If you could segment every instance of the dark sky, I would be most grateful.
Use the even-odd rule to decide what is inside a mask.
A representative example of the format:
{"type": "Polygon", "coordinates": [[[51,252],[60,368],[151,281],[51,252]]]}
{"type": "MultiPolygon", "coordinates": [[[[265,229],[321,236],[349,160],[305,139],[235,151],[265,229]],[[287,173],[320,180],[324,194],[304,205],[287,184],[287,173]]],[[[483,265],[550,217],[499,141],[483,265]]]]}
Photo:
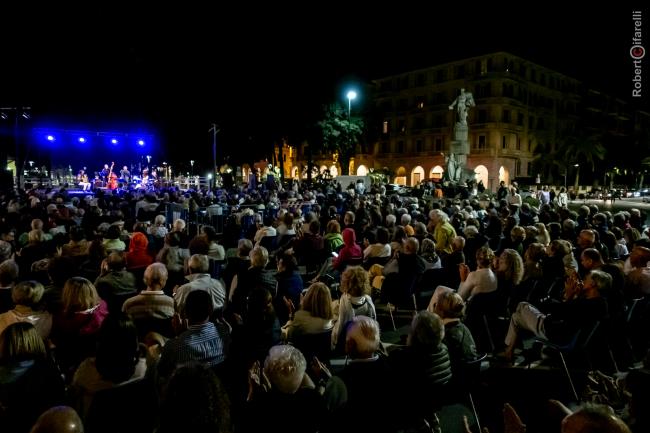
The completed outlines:
{"type": "MultiPolygon", "coordinates": [[[[78,11],[68,14],[60,10],[16,22],[14,31],[5,32],[1,53],[0,107],[10,104],[32,105],[35,115],[43,119],[64,115],[81,125],[128,122],[148,124],[172,158],[211,160],[210,122],[217,121],[222,129],[218,137],[219,151],[241,156],[249,145],[255,150],[246,157],[261,154],[283,135],[294,141],[305,124],[315,121],[321,105],[344,100],[344,85],[494,51],[509,51],[627,99],[631,91],[632,65],[629,53],[633,28],[630,7],[614,5],[602,10],[538,2],[540,10],[507,10],[505,6],[486,8],[472,6],[468,1],[457,9],[428,11],[429,2],[367,5],[363,10],[326,2],[310,10],[301,8],[256,10],[251,4],[246,10],[197,9],[126,9],[119,11],[78,11]]],[[[645,9],[647,34],[650,41],[650,9],[645,9]]],[[[650,93],[650,66],[644,76],[650,93]]]]}

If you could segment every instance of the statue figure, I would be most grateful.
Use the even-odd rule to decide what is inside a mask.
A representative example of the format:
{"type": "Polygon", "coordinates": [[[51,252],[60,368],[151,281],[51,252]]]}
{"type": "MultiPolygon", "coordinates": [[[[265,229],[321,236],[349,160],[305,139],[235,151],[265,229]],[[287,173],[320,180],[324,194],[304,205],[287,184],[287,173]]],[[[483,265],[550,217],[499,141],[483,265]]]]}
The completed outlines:
{"type": "Polygon", "coordinates": [[[445,156],[445,161],[447,165],[447,169],[446,172],[448,180],[453,182],[457,181],[460,174],[458,170],[458,161],[453,153],[448,156],[445,156]]]}
{"type": "Polygon", "coordinates": [[[449,107],[449,110],[453,110],[455,106],[457,110],[457,114],[458,122],[462,125],[467,125],[468,108],[476,106],[471,92],[466,92],[464,88],[460,88],[460,94],[452,103],[449,107]]]}

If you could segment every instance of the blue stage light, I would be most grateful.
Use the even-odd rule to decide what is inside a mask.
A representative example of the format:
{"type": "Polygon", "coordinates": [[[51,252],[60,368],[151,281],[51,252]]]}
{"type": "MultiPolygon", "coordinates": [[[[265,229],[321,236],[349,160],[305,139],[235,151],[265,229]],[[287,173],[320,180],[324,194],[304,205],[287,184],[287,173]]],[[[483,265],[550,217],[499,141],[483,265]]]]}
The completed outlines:
{"type": "Polygon", "coordinates": [[[87,140],[83,137],[79,137],[78,140],[81,143],[85,143],[86,141],[87,140]]]}
{"type": "Polygon", "coordinates": [[[115,139],[112,139],[111,142],[112,144],[116,144],[119,142],[115,139]]]}
{"type": "Polygon", "coordinates": [[[142,146],[146,145],[145,144],[144,140],[141,139],[137,141],[138,145],[142,146]]]}
{"type": "Polygon", "coordinates": [[[54,141],[55,139],[55,137],[51,135],[47,135],[47,137],[46,137],[48,141],[54,141]]]}

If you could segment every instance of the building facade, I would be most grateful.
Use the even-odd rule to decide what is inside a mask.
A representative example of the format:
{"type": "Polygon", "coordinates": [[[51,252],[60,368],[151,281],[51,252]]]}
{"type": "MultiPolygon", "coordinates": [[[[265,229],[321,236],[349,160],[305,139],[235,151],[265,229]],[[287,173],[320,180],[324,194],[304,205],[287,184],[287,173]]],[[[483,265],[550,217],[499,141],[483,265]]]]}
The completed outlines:
{"type": "MultiPolygon", "coordinates": [[[[394,176],[394,183],[413,185],[424,179],[443,177],[445,167],[445,155],[449,155],[450,143],[453,138],[454,112],[448,108],[462,88],[473,94],[476,105],[470,109],[468,118],[470,151],[467,157],[467,166],[488,189],[495,190],[501,180],[508,184],[516,177],[535,177],[541,173],[534,172],[534,160],[555,151],[567,134],[574,133],[581,118],[593,127],[624,135],[635,128],[626,112],[625,102],[585,87],[580,81],[506,52],[497,52],[374,80],[374,118],[378,124],[369,125],[372,138],[364,153],[360,148],[348,167],[351,174],[365,174],[370,171],[388,169],[394,176]]],[[[311,157],[317,167],[343,172],[334,155],[315,154],[311,157]]],[[[305,164],[307,159],[302,149],[298,149],[294,164],[305,164]]],[[[547,181],[542,174],[542,184],[547,181]]]]}

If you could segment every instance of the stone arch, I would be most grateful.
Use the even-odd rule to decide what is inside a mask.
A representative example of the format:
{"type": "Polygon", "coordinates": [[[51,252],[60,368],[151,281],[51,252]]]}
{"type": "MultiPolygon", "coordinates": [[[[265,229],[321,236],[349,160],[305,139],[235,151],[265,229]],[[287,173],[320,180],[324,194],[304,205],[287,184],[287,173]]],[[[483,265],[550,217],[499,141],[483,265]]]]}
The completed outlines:
{"type": "Polygon", "coordinates": [[[499,182],[504,181],[506,185],[510,185],[510,178],[509,171],[506,167],[502,166],[499,169],[499,182]]]}
{"type": "Polygon", "coordinates": [[[359,165],[356,171],[356,175],[359,176],[365,176],[368,174],[368,170],[366,166],[362,164],[363,165],[359,165]]]}
{"type": "Polygon", "coordinates": [[[411,170],[411,178],[410,182],[411,186],[415,186],[416,185],[421,181],[425,179],[425,175],[424,168],[420,166],[417,166],[411,170]]]}
{"type": "Polygon", "coordinates": [[[291,176],[293,179],[297,179],[299,176],[299,170],[298,166],[293,166],[291,170],[291,176]]]}
{"type": "Polygon", "coordinates": [[[401,166],[396,170],[396,174],[394,182],[396,184],[402,185],[406,185],[406,178],[407,172],[405,166],[401,166]]]}
{"type": "Polygon", "coordinates": [[[489,175],[487,167],[483,165],[479,165],[474,169],[475,177],[477,183],[481,181],[486,188],[488,187],[488,181],[489,175]]]}
{"type": "Polygon", "coordinates": [[[444,172],[444,168],[439,165],[437,165],[431,169],[429,175],[430,178],[438,179],[442,179],[444,172]]]}

